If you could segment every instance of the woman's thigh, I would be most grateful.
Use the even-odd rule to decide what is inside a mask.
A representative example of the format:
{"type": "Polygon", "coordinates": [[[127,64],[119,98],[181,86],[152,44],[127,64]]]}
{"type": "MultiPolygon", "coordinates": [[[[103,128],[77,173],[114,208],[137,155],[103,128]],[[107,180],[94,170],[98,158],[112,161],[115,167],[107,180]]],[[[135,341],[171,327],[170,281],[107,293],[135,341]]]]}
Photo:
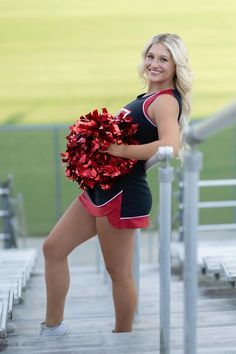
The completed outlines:
{"type": "Polygon", "coordinates": [[[117,277],[132,276],[132,272],[133,258],[135,242],[135,229],[118,229],[112,226],[109,222],[106,217],[96,217],[96,224],[98,236],[106,267],[111,276],[117,277]]]}
{"type": "Polygon", "coordinates": [[[49,252],[51,256],[55,256],[59,258],[63,258],[73,251],[72,250],[84,242],[97,234],[95,219],[95,217],[91,215],[85,210],[78,197],[71,203],[71,204],[54,227],[47,238],[44,243],[44,253],[49,252]]]}

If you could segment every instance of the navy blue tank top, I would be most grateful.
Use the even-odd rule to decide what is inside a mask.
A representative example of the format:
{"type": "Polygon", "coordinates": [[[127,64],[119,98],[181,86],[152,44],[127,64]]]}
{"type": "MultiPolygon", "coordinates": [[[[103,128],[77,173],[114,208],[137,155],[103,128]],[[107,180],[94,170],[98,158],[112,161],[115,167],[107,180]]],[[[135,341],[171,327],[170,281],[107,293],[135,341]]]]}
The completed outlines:
{"type": "MultiPolygon", "coordinates": [[[[143,200],[139,204],[145,214],[146,212],[151,209],[151,197],[149,188],[146,179],[146,173],[144,169],[144,161],[139,160],[134,166],[132,170],[127,174],[118,178],[112,187],[108,190],[103,190],[97,187],[93,189],[88,189],[87,192],[92,202],[98,206],[103,205],[113,198],[122,191],[123,197],[122,210],[124,216],[132,216],[138,213],[141,215],[141,210],[135,211],[137,196],[143,200]]],[[[148,115],[148,107],[157,97],[163,94],[169,94],[176,98],[179,105],[179,118],[181,114],[181,96],[176,89],[168,89],[166,90],[162,90],[156,93],[147,95],[148,94],[141,94],[133,101],[123,107],[120,111],[132,117],[134,123],[138,124],[138,128],[136,133],[135,138],[140,144],[146,144],[158,140],[158,128],[156,124],[148,115]]]]}

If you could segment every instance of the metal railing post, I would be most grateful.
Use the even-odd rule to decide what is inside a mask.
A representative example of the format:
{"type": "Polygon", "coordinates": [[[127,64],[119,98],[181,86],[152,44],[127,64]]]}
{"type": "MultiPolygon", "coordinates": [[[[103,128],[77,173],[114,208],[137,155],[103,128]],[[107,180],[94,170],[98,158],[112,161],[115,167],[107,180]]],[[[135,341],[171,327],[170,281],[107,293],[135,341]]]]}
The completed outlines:
{"type": "Polygon", "coordinates": [[[133,269],[133,274],[135,282],[137,293],[137,305],[136,309],[135,320],[138,320],[139,318],[139,307],[140,289],[140,251],[141,237],[141,233],[140,229],[138,229],[136,230],[135,239],[135,248],[134,252],[133,269]]]}
{"type": "Polygon", "coordinates": [[[159,177],[158,184],[160,181],[160,188],[159,205],[160,211],[158,220],[159,226],[159,252],[160,274],[160,296],[159,300],[160,318],[160,354],[170,354],[170,339],[171,325],[170,321],[171,313],[170,309],[171,295],[171,246],[170,248],[171,240],[171,192],[173,177],[173,167],[170,166],[169,162],[173,156],[173,148],[169,146],[165,146],[159,148],[155,155],[150,158],[145,164],[145,169],[146,171],[162,161],[163,163],[161,167],[159,167],[159,177]]]}
{"type": "Polygon", "coordinates": [[[160,315],[160,354],[170,354],[170,338],[171,326],[170,322],[171,312],[170,304],[171,300],[171,267],[170,254],[171,232],[171,191],[173,176],[173,168],[169,164],[169,159],[168,154],[163,167],[159,167],[160,195],[159,235],[159,251],[160,273],[160,297],[159,301],[160,315]]]}
{"type": "Polygon", "coordinates": [[[184,274],[184,354],[196,354],[197,336],[197,295],[198,289],[197,266],[197,240],[198,218],[198,208],[199,192],[198,183],[202,160],[202,155],[200,152],[193,148],[193,150],[186,153],[184,159],[184,168],[185,172],[184,187],[184,233],[185,251],[184,274]]]}
{"type": "Polygon", "coordinates": [[[2,222],[3,236],[4,248],[6,249],[13,248],[17,248],[16,234],[15,231],[13,224],[13,212],[11,202],[11,185],[13,177],[9,175],[6,181],[2,183],[0,183],[1,195],[0,193],[1,199],[1,205],[2,209],[1,212],[2,222]]]}
{"type": "Polygon", "coordinates": [[[179,203],[178,210],[179,230],[179,241],[184,241],[184,233],[183,228],[184,220],[183,222],[184,216],[184,200],[183,202],[184,191],[183,176],[180,171],[179,174],[179,181],[178,186],[179,184],[178,197],[178,205],[179,203]]]}

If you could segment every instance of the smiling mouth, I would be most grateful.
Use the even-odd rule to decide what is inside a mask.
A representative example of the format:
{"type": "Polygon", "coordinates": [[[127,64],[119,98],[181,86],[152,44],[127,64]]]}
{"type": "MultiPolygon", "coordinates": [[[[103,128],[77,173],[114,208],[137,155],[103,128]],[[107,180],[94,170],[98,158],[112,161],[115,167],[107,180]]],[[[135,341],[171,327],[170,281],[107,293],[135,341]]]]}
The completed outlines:
{"type": "Polygon", "coordinates": [[[149,69],[149,72],[155,74],[161,74],[162,72],[161,71],[157,71],[155,70],[149,69]]]}

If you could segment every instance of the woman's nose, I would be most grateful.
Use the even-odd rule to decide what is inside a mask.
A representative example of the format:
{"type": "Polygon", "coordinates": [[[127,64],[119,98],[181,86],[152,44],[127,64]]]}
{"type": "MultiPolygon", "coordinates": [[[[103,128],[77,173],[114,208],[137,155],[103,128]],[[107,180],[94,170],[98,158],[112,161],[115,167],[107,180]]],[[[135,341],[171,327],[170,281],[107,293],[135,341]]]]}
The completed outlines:
{"type": "Polygon", "coordinates": [[[151,67],[154,68],[158,68],[160,65],[160,61],[157,59],[156,59],[151,63],[151,67]]]}

